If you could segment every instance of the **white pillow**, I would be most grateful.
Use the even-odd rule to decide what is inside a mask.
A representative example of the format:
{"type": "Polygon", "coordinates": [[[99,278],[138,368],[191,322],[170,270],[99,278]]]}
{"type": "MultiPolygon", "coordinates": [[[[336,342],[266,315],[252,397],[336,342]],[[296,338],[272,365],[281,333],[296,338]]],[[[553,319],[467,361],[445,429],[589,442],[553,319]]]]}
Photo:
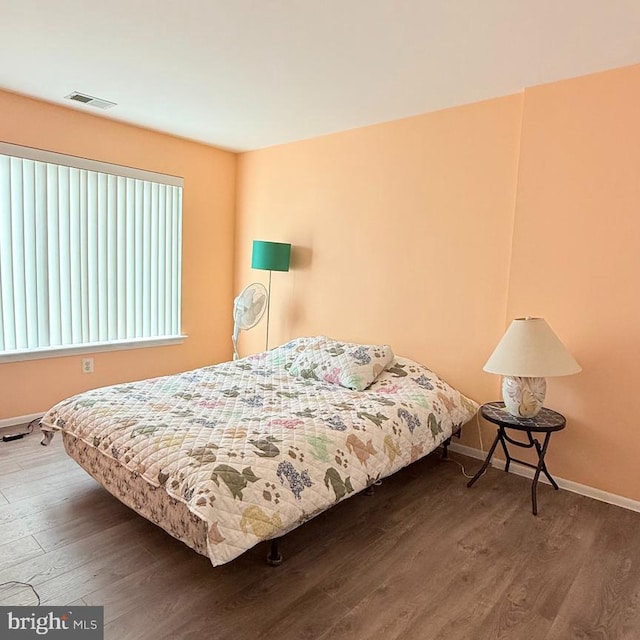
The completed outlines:
{"type": "Polygon", "coordinates": [[[300,352],[291,365],[289,372],[295,376],[338,384],[344,387],[358,391],[362,391],[369,387],[393,360],[395,356],[389,345],[371,345],[340,342],[327,338],[309,345],[300,352]]]}

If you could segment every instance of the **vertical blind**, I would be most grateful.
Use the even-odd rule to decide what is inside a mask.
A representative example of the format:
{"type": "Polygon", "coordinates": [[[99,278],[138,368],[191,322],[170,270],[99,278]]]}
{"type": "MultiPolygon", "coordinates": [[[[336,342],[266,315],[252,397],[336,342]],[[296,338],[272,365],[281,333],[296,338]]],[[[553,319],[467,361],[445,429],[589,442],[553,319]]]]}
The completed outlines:
{"type": "Polygon", "coordinates": [[[181,280],[182,179],[32,150],[16,155],[2,153],[9,145],[0,145],[0,356],[17,352],[65,348],[180,336],[181,280]]]}

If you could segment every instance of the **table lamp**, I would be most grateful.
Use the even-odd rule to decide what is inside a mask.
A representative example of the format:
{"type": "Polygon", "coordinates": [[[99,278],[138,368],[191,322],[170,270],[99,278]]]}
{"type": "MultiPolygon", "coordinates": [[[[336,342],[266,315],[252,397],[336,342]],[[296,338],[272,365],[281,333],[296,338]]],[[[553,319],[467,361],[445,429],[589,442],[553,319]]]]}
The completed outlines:
{"type": "Polygon", "coordinates": [[[581,371],[581,367],[566,349],[546,321],[542,318],[525,317],[514,319],[483,368],[486,372],[503,375],[502,392],[506,411],[517,417],[526,418],[535,416],[542,408],[546,392],[546,384],[545,377],[571,375],[581,371]]]}
{"type": "Polygon", "coordinates": [[[273,271],[281,271],[285,272],[289,270],[290,262],[291,244],[286,243],[272,242],[254,240],[252,250],[252,260],[251,267],[255,269],[269,270],[269,277],[267,303],[267,321],[265,350],[268,350],[269,337],[270,302],[271,298],[271,280],[273,271]]]}

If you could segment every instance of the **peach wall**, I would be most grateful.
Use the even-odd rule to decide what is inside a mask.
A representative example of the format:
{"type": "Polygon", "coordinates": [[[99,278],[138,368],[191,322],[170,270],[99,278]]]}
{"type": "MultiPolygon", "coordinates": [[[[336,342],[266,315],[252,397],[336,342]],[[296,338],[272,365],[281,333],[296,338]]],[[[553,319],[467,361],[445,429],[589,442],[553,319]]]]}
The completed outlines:
{"type": "Polygon", "coordinates": [[[556,436],[549,454],[550,467],[558,476],[640,501],[640,431],[638,427],[640,396],[635,388],[640,382],[640,300],[638,282],[640,275],[640,123],[640,65],[533,88],[526,91],[508,309],[508,318],[524,314],[544,315],[584,369],[576,376],[548,379],[548,405],[561,411],[568,417],[568,428],[556,436]]]}
{"type": "MultiPolygon", "coordinates": [[[[300,335],[322,333],[353,340],[390,342],[396,352],[426,363],[481,403],[499,397],[499,378],[482,372],[482,365],[514,316],[535,315],[545,317],[585,370],[576,376],[548,379],[547,405],[567,415],[568,428],[554,436],[547,461],[556,476],[634,500],[640,500],[638,409],[640,307],[638,288],[640,233],[640,118],[640,65],[528,89],[523,94],[241,155],[239,163],[235,291],[251,281],[266,281],[265,274],[249,269],[251,239],[285,240],[294,244],[292,272],[274,275],[272,344],[300,335]]],[[[263,349],[263,326],[242,337],[243,352],[263,349]]],[[[468,426],[463,442],[477,447],[475,428],[468,426]]],[[[494,429],[484,424],[485,449],[494,429]]]]}
{"type": "Polygon", "coordinates": [[[122,381],[166,374],[228,359],[232,353],[230,348],[232,288],[235,179],[236,155],[232,153],[17,95],[0,91],[0,140],[184,177],[185,181],[183,208],[183,331],[190,337],[181,345],[94,354],[95,374],[81,374],[80,356],[0,364],[0,419],[43,411],[57,401],[86,389],[122,381]]]}
{"type": "MultiPolygon", "coordinates": [[[[301,335],[325,334],[353,341],[390,343],[396,353],[422,361],[474,398],[495,397],[499,380],[479,373],[505,317],[522,102],[522,96],[517,95],[306,141],[243,154],[239,158],[236,251],[236,292],[252,281],[267,281],[267,273],[249,269],[252,239],[292,242],[292,271],[274,274],[271,319],[271,346],[301,335]]],[[[264,323],[241,337],[242,354],[264,349],[264,323]]],[[[475,431],[469,430],[466,442],[477,444],[475,431]]]]}

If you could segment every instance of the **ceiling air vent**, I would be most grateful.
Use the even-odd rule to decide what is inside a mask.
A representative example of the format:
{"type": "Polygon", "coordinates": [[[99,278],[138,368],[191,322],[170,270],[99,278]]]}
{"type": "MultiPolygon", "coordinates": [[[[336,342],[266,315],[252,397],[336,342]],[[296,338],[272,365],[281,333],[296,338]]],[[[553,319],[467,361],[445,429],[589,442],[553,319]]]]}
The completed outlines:
{"type": "Polygon", "coordinates": [[[68,99],[102,109],[107,109],[117,105],[116,103],[78,92],[74,92],[64,97],[68,99]]]}

